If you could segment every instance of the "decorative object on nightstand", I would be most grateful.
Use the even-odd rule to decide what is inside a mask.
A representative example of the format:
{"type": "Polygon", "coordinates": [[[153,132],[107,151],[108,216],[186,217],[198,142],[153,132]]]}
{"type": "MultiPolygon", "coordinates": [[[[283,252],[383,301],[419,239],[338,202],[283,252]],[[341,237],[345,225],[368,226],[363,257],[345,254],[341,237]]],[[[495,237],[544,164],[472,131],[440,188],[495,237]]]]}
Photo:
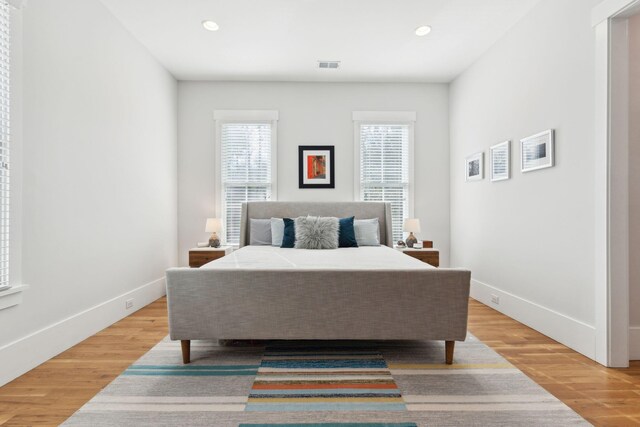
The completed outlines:
{"type": "Polygon", "coordinates": [[[189,249],[189,267],[196,268],[215,260],[224,257],[232,252],[232,246],[221,246],[216,248],[208,247],[201,248],[201,247],[189,249]]]}
{"type": "Polygon", "coordinates": [[[209,232],[213,234],[209,237],[209,246],[215,248],[220,247],[220,240],[216,232],[221,232],[222,225],[220,218],[208,218],[206,222],[205,232],[209,232]]]}
{"type": "Polygon", "coordinates": [[[404,220],[404,224],[403,231],[410,233],[406,240],[407,247],[412,248],[414,244],[419,240],[414,236],[413,232],[420,233],[420,220],[415,218],[409,218],[404,220]]]}

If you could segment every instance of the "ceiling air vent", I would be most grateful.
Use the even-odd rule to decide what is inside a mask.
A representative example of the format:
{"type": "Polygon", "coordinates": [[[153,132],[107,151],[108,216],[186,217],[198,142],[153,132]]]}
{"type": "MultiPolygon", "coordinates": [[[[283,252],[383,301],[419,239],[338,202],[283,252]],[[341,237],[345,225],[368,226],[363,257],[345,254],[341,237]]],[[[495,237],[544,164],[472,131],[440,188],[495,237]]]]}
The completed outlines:
{"type": "Polygon", "coordinates": [[[320,69],[335,69],[339,68],[340,62],[341,61],[318,61],[318,65],[320,69]]]}

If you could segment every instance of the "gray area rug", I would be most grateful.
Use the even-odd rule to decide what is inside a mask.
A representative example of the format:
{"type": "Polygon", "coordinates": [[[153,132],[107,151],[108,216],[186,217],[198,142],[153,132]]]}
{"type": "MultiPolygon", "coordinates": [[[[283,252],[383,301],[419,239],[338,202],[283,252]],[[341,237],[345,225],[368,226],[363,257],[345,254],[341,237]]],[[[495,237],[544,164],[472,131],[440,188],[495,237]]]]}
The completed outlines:
{"type": "Polygon", "coordinates": [[[192,364],[181,364],[180,344],[166,338],[136,362],[65,422],[64,426],[220,426],[265,427],[288,426],[325,427],[504,426],[558,426],[589,425],[586,421],[473,336],[469,335],[466,342],[456,344],[454,365],[443,365],[444,342],[389,341],[323,342],[315,341],[247,343],[241,342],[223,345],[207,341],[192,341],[192,364]]]}

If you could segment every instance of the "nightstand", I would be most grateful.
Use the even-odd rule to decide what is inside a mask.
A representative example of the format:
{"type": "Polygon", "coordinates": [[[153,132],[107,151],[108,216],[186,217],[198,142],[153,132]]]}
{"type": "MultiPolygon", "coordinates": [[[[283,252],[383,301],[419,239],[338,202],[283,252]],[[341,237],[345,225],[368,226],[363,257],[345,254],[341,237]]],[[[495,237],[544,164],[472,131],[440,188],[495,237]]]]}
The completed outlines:
{"type": "Polygon", "coordinates": [[[429,248],[418,249],[397,247],[395,249],[402,251],[405,254],[413,257],[421,261],[431,265],[435,267],[439,267],[439,252],[437,249],[429,248]]]}
{"type": "Polygon", "coordinates": [[[229,254],[233,251],[231,246],[220,246],[222,247],[215,248],[211,247],[193,248],[189,250],[189,266],[193,268],[200,267],[205,264],[229,254]]]}

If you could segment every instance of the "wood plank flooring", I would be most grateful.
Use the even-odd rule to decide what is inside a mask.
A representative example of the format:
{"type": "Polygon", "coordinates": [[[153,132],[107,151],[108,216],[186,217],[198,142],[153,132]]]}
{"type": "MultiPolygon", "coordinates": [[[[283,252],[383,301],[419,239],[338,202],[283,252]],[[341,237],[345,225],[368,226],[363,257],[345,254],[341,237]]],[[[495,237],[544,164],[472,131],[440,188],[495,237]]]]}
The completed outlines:
{"type": "MultiPolygon", "coordinates": [[[[8,384],[0,388],[0,426],[54,426],[60,424],[167,334],[166,298],[162,298],[110,327],[93,336],[8,384]]],[[[640,362],[634,362],[630,369],[607,369],[533,330],[471,299],[469,327],[470,331],[549,391],[596,426],[640,426],[640,362]]]]}
{"type": "Polygon", "coordinates": [[[139,358],[168,334],[168,323],[166,305],[166,298],[162,298],[64,352],[6,385],[0,388],[0,426],[58,426],[127,368],[131,363],[139,358]]]}

